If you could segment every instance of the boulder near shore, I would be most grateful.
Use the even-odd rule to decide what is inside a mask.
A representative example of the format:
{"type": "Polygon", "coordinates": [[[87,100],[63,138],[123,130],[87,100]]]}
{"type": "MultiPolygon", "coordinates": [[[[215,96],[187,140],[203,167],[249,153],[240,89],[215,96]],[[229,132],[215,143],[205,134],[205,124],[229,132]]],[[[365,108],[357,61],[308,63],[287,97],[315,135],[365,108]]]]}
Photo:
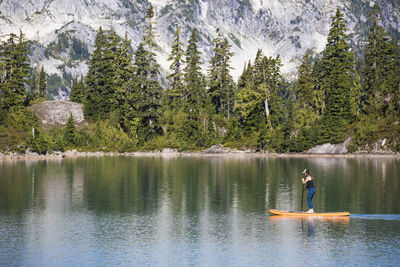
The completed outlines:
{"type": "Polygon", "coordinates": [[[68,101],[42,101],[44,102],[36,103],[28,108],[35,113],[39,118],[42,124],[47,126],[60,125],[65,125],[71,113],[74,119],[75,124],[79,124],[85,122],[83,111],[83,104],[76,103],[68,101]]]}

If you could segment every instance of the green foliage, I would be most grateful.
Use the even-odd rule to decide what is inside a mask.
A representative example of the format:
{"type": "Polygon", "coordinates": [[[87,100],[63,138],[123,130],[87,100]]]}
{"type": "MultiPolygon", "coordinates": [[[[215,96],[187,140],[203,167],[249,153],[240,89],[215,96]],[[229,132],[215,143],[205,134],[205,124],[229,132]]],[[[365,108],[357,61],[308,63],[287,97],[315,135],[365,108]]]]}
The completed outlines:
{"type": "Polygon", "coordinates": [[[1,72],[0,85],[0,112],[4,114],[9,109],[14,106],[21,107],[27,102],[27,92],[26,87],[28,86],[29,70],[30,70],[28,54],[28,45],[22,32],[20,32],[20,35],[10,34],[10,37],[0,45],[0,68],[1,72]]]}
{"type": "Polygon", "coordinates": [[[32,129],[32,133],[30,137],[29,143],[30,149],[32,152],[36,152],[39,154],[44,154],[47,152],[48,148],[48,143],[45,137],[40,128],[39,120],[35,114],[34,116],[33,125],[32,129]]]}
{"type": "Polygon", "coordinates": [[[43,66],[42,67],[39,76],[39,96],[37,97],[44,99],[46,97],[47,91],[46,73],[45,72],[43,66]]]}
{"type": "Polygon", "coordinates": [[[322,118],[322,131],[321,142],[338,143],[345,140],[347,130],[352,119],[351,110],[351,88],[353,84],[354,62],[354,56],[349,47],[347,41],[348,37],[346,33],[346,22],[343,18],[343,15],[338,8],[332,20],[331,28],[328,37],[328,41],[323,56],[323,72],[322,76],[323,84],[323,89],[325,93],[325,107],[322,118]]]}
{"type": "Polygon", "coordinates": [[[53,151],[51,152],[57,151],[64,152],[65,148],[64,137],[65,133],[64,129],[60,128],[52,128],[54,129],[50,129],[48,133],[47,132],[46,137],[48,144],[49,151],[53,151]]]}
{"type": "Polygon", "coordinates": [[[175,37],[174,41],[172,45],[172,49],[167,61],[172,61],[172,62],[169,68],[171,74],[166,77],[171,81],[167,89],[167,96],[169,105],[171,109],[182,106],[182,103],[187,97],[184,91],[183,77],[184,75],[182,70],[183,66],[183,57],[184,53],[181,42],[180,37],[181,30],[179,26],[176,26],[175,37]]]}
{"type": "Polygon", "coordinates": [[[65,145],[69,146],[72,146],[76,144],[76,131],[74,123],[74,119],[72,113],[71,113],[68,120],[66,125],[65,128],[63,140],[65,145]]]}
{"type": "Polygon", "coordinates": [[[98,121],[96,124],[95,132],[92,145],[95,149],[103,151],[112,151],[123,152],[130,151],[134,150],[135,146],[135,141],[126,134],[118,124],[110,120],[103,121],[98,121]]]}
{"type": "Polygon", "coordinates": [[[233,79],[230,73],[231,66],[230,65],[230,59],[234,54],[230,52],[231,46],[226,38],[224,38],[220,30],[217,28],[217,37],[213,40],[214,46],[214,54],[210,62],[210,66],[208,80],[208,92],[209,96],[217,114],[221,114],[229,119],[232,112],[234,105],[234,91],[235,91],[233,79]]]}
{"type": "Polygon", "coordinates": [[[71,86],[70,99],[71,101],[79,103],[84,103],[85,101],[85,85],[82,77],[79,81],[76,77],[73,81],[72,88],[71,86]]]}

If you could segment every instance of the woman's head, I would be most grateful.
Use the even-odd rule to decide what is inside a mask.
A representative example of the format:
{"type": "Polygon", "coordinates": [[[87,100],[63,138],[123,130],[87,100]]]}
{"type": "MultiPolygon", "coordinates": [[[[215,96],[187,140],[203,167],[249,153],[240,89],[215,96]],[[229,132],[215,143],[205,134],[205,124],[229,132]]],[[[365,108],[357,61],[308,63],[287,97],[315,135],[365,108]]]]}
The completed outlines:
{"type": "Polygon", "coordinates": [[[310,170],[308,169],[304,169],[302,173],[306,175],[310,175],[310,170]]]}

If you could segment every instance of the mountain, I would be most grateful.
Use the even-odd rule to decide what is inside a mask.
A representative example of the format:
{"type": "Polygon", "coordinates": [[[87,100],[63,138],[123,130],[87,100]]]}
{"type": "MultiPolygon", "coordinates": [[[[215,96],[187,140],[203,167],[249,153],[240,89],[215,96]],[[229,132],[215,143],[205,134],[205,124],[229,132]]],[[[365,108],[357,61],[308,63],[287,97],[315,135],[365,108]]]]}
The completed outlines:
{"type": "Polygon", "coordinates": [[[325,45],[330,25],[330,19],[337,7],[341,8],[346,18],[353,48],[356,51],[360,51],[364,44],[369,23],[368,14],[370,7],[375,3],[381,7],[382,11],[381,21],[386,30],[400,40],[400,2],[393,0],[366,1],[360,0],[150,0],[68,0],[0,0],[0,37],[4,40],[9,33],[22,31],[31,42],[31,59],[34,66],[38,61],[49,75],[49,90],[60,99],[68,98],[69,90],[73,77],[85,75],[88,69],[87,63],[93,47],[96,30],[101,26],[106,29],[112,28],[121,36],[127,33],[134,49],[139,45],[144,24],[144,15],[150,3],[155,6],[159,48],[158,59],[165,73],[170,63],[166,60],[172,43],[174,25],[180,25],[183,31],[182,36],[184,40],[188,40],[191,30],[196,27],[201,34],[200,46],[203,53],[204,70],[206,70],[212,51],[212,41],[216,36],[216,29],[220,28],[232,45],[232,50],[235,54],[232,60],[232,73],[235,78],[239,77],[245,63],[254,59],[256,51],[260,47],[268,57],[280,54],[283,64],[282,71],[288,77],[293,77],[301,57],[309,49],[317,53],[321,52],[325,45]]]}

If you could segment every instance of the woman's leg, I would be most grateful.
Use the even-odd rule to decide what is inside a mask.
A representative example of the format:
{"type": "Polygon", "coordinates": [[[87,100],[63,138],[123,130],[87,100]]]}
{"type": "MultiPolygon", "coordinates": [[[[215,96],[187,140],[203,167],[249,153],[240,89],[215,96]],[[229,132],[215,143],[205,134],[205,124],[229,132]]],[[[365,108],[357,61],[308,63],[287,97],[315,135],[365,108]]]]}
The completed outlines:
{"type": "Polygon", "coordinates": [[[314,188],[310,188],[308,192],[307,199],[309,207],[309,209],[313,209],[313,206],[312,199],[315,193],[315,189],[314,188]]]}

